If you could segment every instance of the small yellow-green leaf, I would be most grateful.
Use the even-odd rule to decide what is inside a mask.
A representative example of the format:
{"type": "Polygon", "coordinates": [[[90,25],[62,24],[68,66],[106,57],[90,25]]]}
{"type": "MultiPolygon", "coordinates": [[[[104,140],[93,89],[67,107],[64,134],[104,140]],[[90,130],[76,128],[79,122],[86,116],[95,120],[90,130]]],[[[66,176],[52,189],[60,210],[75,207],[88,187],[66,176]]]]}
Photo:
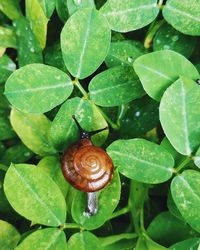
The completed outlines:
{"type": "Polygon", "coordinates": [[[113,142],[107,149],[108,154],[109,154],[113,161],[115,166],[118,167],[120,173],[134,180],[146,183],[150,183],[155,184],[164,182],[171,178],[173,172],[174,160],[171,154],[169,153],[161,146],[143,139],[131,139],[127,140],[118,140],[113,142]]]}
{"type": "Polygon", "coordinates": [[[61,33],[61,46],[64,60],[67,68],[72,75],[76,77],[81,79],[85,78],[93,73],[102,63],[107,55],[110,43],[111,33],[108,24],[106,20],[97,10],[90,8],[84,8],[77,11],[69,18],[64,27],[61,33]]]}
{"type": "Polygon", "coordinates": [[[1,0],[0,5],[0,11],[1,11],[12,20],[14,20],[20,18],[22,15],[19,4],[19,1],[15,0],[1,0]]]}
{"type": "Polygon", "coordinates": [[[0,25],[0,47],[11,48],[15,48],[17,47],[16,43],[16,39],[15,34],[13,29],[9,27],[1,27],[0,25]]]}
{"type": "Polygon", "coordinates": [[[67,246],[65,233],[59,229],[55,228],[45,228],[47,229],[38,230],[32,233],[25,238],[16,249],[17,250],[63,250],[67,250],[67,246]]]}
{"type": "Polygon", "coordinates": [[[65,200],[60,190],[53,180],[44,171],[33,165],[24,164],[20,164],[16,165],[12,164],[8,170],[5,177],[4,184],[4,190],[7,198],[12,207],[21,215],[35,223],[51,226],[59,226],[65,222],[66,214],[66,205],[65,200]]]}
{"type": "Polygon", "coordinates": [[[0,226],[1,230],[0,231],[0,246],[1,250],[10,250],[15,248],[17,244],[20,239],[20,235],[13,225],[12,225],[5,221],[1,220],[0,221],[0,226]]]}
{"type": "Polygon", "coordinates": [[[50,126],[50,122],[45,115],[41,115],[25,114],[21,112],[14,109],[11,112],[11,123],[15,131],[20,138],[27,147],[31,149],[34,153],[41,155],[44,155],[53,154],[57,151],[53,148],[50,142],[49,135],[50,126]]]}
{"type": "Polygon", "coordinates": [[[68,98],[71,93],[73,89],[73,85],[68,75],[62,71],[54,67],[49,66],[41,64],[31,64],[23,67],[15,71],[9,78],[6,83],[5,94],[12,105],[18,109],[24,112],[37,113],[43,113],[50,110],[61,103],[68,98]]]}

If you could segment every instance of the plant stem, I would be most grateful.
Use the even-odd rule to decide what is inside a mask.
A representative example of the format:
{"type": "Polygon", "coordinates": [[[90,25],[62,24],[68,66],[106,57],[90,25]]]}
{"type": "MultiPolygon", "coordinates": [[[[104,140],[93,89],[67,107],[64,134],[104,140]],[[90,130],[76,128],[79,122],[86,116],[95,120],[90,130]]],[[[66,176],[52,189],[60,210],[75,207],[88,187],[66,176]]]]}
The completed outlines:
{"type": "Polygon", "coordinates": [[[165,22],[165,20],[163,19],[159,21],[155,21],[154,24],[153,22],[149,29],[145,38],[144,43],[144,47],[148,49],[151,47],[153,39],[158,30],[165,22]]]}
{"type": "Polygon", "coordinates": [[[138,234],[136,233],[122,233],[124,234],[120,234],[106,237],[100,238],[99,238],[101,242],[101,245],[104,247],[112,244],[118,241],[125,239],[133,239],[138,237],[138,234]]]}
{"type": "Polygon", "coordinates": [[[130,210],[129,206],[127,206],[115,212],[111,215],[110,219],[113,219],[120,216],[125,214],[129,212],[130,212],[130,210]]]}
{"type": "Polygon", "coordinates": [[[191,161],[191,157],[186,157],[177,168],[174,169],[175,173],[177,173],[191,161]]]}
{"type": "Polygon", "coordinates": [[[89,99],[89,95],[88,94],[82,86],[77,78],[75,78],[73,82],[74,85],[79,89],[83,96],[83,98],[87,99],[89,101],[94,105],[95,105],[95,106],[102,115],[104,118],[110,125],[114,130],[118,130],[119,128],[119,126],[113,122],[103,110],[95,104],[89,99]]]}
{"type": "Polygon", "coordinates": [[[61,225],[61,227],[63,230],[66,229],[81,229],[82,231],[82,227],[79,225],[75,223],[63,223],[65,224],[61,225]]]}
{"type": "Polygon", "coordinates": [[[143,206],[140,212],[140,228],[142,232],[146,232],[144,225],[144,209],[143,206]]]}

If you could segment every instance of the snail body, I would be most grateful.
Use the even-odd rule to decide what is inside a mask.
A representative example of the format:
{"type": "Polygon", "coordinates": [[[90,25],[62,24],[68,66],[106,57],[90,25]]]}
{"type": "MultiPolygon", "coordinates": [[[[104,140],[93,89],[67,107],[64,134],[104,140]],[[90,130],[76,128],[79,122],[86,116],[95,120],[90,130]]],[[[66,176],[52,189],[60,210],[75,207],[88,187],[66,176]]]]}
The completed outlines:
{"type": "Polygon", "coordinates": [[[92,135],[104,130],[108,128],[101,129],[96,131],[90,132],[83,131],[76,119],[73,117],[76,123],[80,130],[80,139],[76,142],[70,145],[64,153],[62,161],[62,172],[66,180],[75,188],[79,190],[87,193],[87,206],[86,210],[91,216],[97,212],[97,204],[96,192],[108,185],[112,179],[113,175],[114,168],[112,160],[106,152],[101,148],[94,145],[90,139],[92,135]]]}

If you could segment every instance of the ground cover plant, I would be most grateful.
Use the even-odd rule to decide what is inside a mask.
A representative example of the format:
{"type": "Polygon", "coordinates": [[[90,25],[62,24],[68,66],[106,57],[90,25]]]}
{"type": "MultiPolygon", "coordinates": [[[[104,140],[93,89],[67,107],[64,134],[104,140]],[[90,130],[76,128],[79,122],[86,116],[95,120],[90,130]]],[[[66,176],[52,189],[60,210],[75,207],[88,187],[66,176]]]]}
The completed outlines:
{"type": "Polygon", "coordinates": [[[0,249],[6,250],[49,249],[55,250],[100,249],[110,250],[115,249],[158,250],[166,249],[181,250],[198,250],[200,242],[200,105],[200,52],[199,48],[200,22],[200,0],[176,0],[159,1],[155,0],[24,0],[0,0],[0,249]],[[63,153],[70,145],[79,139],[79,130],[74,120],[74,115],[85,131],[92,131],[109,127],[91,138],[94,145],[103,148],[112,159],[115,168],[112,182],[98,192],[98,212],[92,216],[85,216],[86,194],[74,188],[64,179],[61,169],[61,161],[63,153]]]}

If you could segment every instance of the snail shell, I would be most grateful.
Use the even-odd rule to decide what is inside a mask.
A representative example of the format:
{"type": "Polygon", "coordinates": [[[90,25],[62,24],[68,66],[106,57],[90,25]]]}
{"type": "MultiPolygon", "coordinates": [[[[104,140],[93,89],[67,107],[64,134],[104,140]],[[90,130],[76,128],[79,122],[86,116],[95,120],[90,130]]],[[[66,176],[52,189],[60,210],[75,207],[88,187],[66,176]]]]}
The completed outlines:
{"type": "Polygon", "coordinates": [[[80,190],[86,192],[95,192],[101,189],[107,185],[111,180],[113,176],[113,172],[114,168],[112,160],[109,156],[104,150],[99,147],[93,145],[90,139],[82,139],[77,142],[73,144],[65,151],[62,162],[62,171],[65,178],[71,185],[80,190]]]}

